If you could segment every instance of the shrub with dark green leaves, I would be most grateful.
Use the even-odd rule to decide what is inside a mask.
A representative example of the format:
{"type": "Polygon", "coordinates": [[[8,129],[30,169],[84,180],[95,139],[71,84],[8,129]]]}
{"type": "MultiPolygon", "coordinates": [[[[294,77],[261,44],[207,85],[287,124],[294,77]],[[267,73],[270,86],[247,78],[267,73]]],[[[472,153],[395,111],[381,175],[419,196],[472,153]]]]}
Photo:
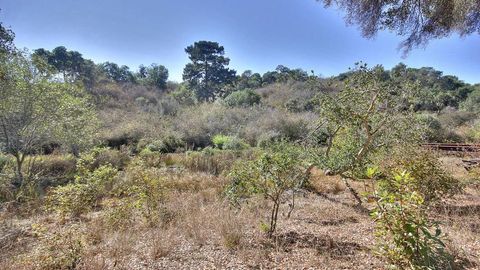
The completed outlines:
{"type": "MultiPolygon", "coordinates": [[[[381,182],[375,195],[377,199],[375,207],[371,214],[375,222],[376,226],[375,234],[378,240],[378,248],[379,254],[383,256],[397,269],[453,269],[452,261],[449,255],[445,250],[445,246],[442,240],[442,233],[437,223],[430,220],[427,217],[424,195],[417,191],[417,183],[410,173],[404,171],[402,172],[392,172],[388,178],[381,182]]],[[[375,170],[370,170],[369,176],[374,177],[375,170]]]]}
{"type": "Polygon", "coordinates": [[[230,94],[226,97],[225,96],[224,102],[227,106],[232,107],[246,107],[255,105],[260,103],[261,99],[261,96],[254,91],[250,89],[246,89],[239,91],[235,91],[230,94]]]}
{"type": "Polygon", "coordinates": [[[178,137],[174,135],[169,135],[164,138],[159,140],[156,140],[146,145],[144,149],[148,149],[146,150],[150,152],[169,153],[174,153],[178,151],[176,150],[182,149],[185,145],[184,141],[178,137]]]}

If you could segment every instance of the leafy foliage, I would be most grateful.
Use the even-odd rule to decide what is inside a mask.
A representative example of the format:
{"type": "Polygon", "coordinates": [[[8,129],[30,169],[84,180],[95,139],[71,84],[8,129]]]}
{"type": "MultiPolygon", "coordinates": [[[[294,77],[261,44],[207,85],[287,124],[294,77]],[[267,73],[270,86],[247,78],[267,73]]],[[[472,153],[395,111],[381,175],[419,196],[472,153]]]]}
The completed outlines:
{"type": "Polygon", "coordinates": [[[224,103],[228,106],[233,107],[237,106],[242,107],[246,107],[255,105],[260,103],[261,97],[261,96],[252,90],[250,89],[247,89],[239,91],[235,91],[230,94],[224,99],[224,103]]]}
{"type": "Polygon", "coordinates": [[[216,147],[220,149],[229,150],[241,150],[247,148],[248,146],[245,142],[237,137],[227,136],[219,134],[213,137],[212,141],[215,146],[216,147]]]}
{"type": "Polygon", "coordinates": [[[63,216],[70,216],[77,217],[95,207],[100,199],[104,196],[106,196],[113,186],[113,182],[117,174],[118,170],[109,164],[103,165],[96,167],[93,165],[94,161],[92,154],[88,154],[77,162],[77,174],[75,177],[75,181],[66,185],[53,188],[49,193],[47,200],[47,209],[55,212],[63,216]]]}
{"type": "Polygon", "coordinates": [[[36,69],[29,57],[23,53],[7,55],[8,59],[0,64],[0,73],[2,77],[0,84],[1,89],[0,96],[0,143],[2,150],[14,156],[17,163],[17,175],[15,185],[20,187],[23,181],[22,166],[26,156],[39,150],[45,140],[51,140],[67,146],[77,146],[87,145],[91,140],[96,124],[96,115],[87,96],[82,89],[73,84],[56,82],[52,79],[51,75],[43,73],[36,69]]]}
{"type": "MultiPolygon", "coordinates": [[[[365,170],[365,166],[373,153],[385,147],[410,141],[418,141],[422,132],[415,124],[412,114],[410,103],[415,93],[415,85],[398,85],[384,80],[384,70],[380,67],[369,69],[364,64],[359,64],[345,80],[341,90],[335,95],[323,95],[320,99],[320,118],[321,124],[317,130],[327,136],[325,152],[320,155],[319,160],[324,168],[342,176],[345,180],[349,178],[355,178],[356,174],[365,170]]],[[[349,188],[360,204],[361,200],[353,189],[349,188]]]]}
{"type": "Polygon", "coordinates": [[[393,1],[385,2],[369,1],[347,0],[324,0],[323,2],[328,6],[334,4],[345,10],[347,22],[358,24],[360,27],[364,36],[371,38],[379,31],[385,29],[396,32],[399,35],[406,36],[406,39],[400,44],[407,53],[414,47],[426,44],[429,40],[448,36],[454,33],[457,33],[463,36],[475,33],[480,31],[478,4],[476,1],[465,1],[461,3],[452,0],[448,1],[437,0],[429,2],[427,7],[424,2],[393,1]]]}
{"type": "Polygon", "coordinates": [[[4,27],[2,23],[0,21],[0,54],[7,54],[11,52],[15,49],[14,43],[13,43],[15,35],[11,29],[4,27]]]}
{"type": "Polygon", "coordinates": [[[198,101],[213,101],[218,97],[223,95],[225,86],[232,83],[235,78],[235,71],[228,68],[227,67],[230,61],[229,58],[224,57],[224,47],[219,45],[217,42],[203,41],[199,41],[186,48],[185,51],[189,56],[191,62],[185,66],[183,73],[183,78],[188,84],[195,94],[198,101]]]}
{"type": "Polygon", "coordinates": [[[401,169],[409,172],[411,179],[408,180],[409,188],[422,196],[423,200],[423,204],[428,205],[432,203],[451,196],[461,191],[461,183],[444,170],[443,166],[433,154],[423,149],[417,149],[413,146],[408,147],[401,147],[390,149],[388,157],[382,157],[380,161],[376,162],[380,167],[383,173],[382,188],[391,192],[396,192],[398,188],[395,181],[391,182],[387,179],[394,179],[395,171],[401,169]]]}
{"type": "Polygon", "coordinates": [[[107,79],[120,83],[135,82],[135,78],[133,73],[131,72],[129,67],[124,65],[120,66],[115,63],[109,62],[105,62],[99,66],[100,71],[105,75],[107,79]]]}
{"type": "Polygon", "coordinates": [[[294,204],[294,198],[295,190],[303,186],[306,181],[306,170],[301,157],[301,150],[295,146],[289,145],[285,143],[278,143],[269,149],[256,160],[238,163],[232,170],[229,176],[233,181],[226,191],[229,198],[234,201],[238,201],[238,199],[256,194],[260,195],[269,200],[273,203],[269,220],[267,232],[269,236],[272,236],[276,229],[277,225],[278,214],[282,198],[289,189],[292,193],[292,200],[290,204],[293,210],[294,204]]]}
{"type": "Polygon", "coordinates": [[[42,48],[36,49],[32,55],[33,60],[37,67],[41,70],[47,71],[55,73],[60,73],[63,77],[64,81],[82,81],[86,87],[89,88],[93,87],[96,80],[96,67],[93,61],[83,58],[82,54],[76,51],[70,51],[63,46],[59,46],[50,51],[46,50],[42,48]],[[43,62],[49,64],[46,67],[43,62]]]}
{"type": "Polygon", "coordinates": [[[379,240],[379,253],[388,259],[390,263],[396,266],[400,269],[452,269],[451,261],[445,250],[445,246],[442,240],[442,234],[440,229],[436,223],[429,220],[426,216],[425,199],[423,195],[417,191],[416,184],[413,177],[408,172],[404,171],[400,173],[393,173],[392,178],[387,179],[388,187],[381,185],[376,195],[378,197],[376,206],[372,213],[374,219],[376,224],[376,235],[379,240]]]}
{"type": "Polygon", "coordinates": [[[140,66],[139,71],[139,76],[144,83],[148,85],[156,87],[161,90],[165,90],[167,86],[167,81],[169,74],[168,70],[165,66],[156,64],[153,64],[148,67],[143,66],[140,66]]]}

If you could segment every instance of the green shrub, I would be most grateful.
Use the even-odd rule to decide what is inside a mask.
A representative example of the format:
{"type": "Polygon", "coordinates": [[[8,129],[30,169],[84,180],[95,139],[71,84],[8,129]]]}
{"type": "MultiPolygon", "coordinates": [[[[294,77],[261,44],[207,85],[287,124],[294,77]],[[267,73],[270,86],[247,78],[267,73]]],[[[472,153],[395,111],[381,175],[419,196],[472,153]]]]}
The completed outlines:
{"type": "MultiPolygon", "coordinates": [[[[380,166],[386,179],[393,179],[392,172],[400,170],[408,171],[412,177],[409,181],[410,188],[413,189],[422,196],[425,201],[424,203],[428,204],[453,195],[461,191],[461,185],[460,181],[454,178],[444,170],[442,165],[436,157],[431,152],[420,149],[416,149],[412,147],[407,147],[403,146],[388,152],[388,157],[381,157],[380,166]]],[[[394,181],[390,187],[392,193],[397,188],[394,181]]],[[[384,189],[389,188],[388,181],[384,181],[384,189]]]]}
{"type": "Polygon", "coordinates": [[[248,143],[247,145],[244,141],[237,137],[227,136],[219,134],[220,135],[215,135],[212,140],[212,141],[216,148],[226,150],[242,150],[248,148],[248,143]]]}
{"type": "Polygon", "coordinates": [[[221,149],[228,150],[243,150],[249,147],[249,145],[247,144],[241,139],[237,137],[231,137],[230,140],[226,141],[223,145],[223,148],[221,149]]]}
{"type": "Polygon", "coordinates": [[[57,187],[51,190],[47,198],[47,209],[51,210],[64,217],[67,216],[77,217],[84,213],[88,212],[90,210],[96,205],[97,201],[98,194],[95,186],[90,184],[71,183],[64,186],[57,187]]]}
{"type": "Polygon", "coordinates": [[[123,198],[119,199],[115,199],[106,203],[106,212],[104,217],[105,223],[110,230],[116,231],[120,229],[127,229],[134,224],[135,218],[135,206],[130,198],[123,198]]]}
{"type": "Polygon", "coordinates": [[[185,86],[187,85],[182,83],[177,89],[170,94],[178,103],[182,105],[189,106],[193,105],[195,102],[195,98],[193,94],[193,91],[189,90],[187,86],[185,86]]]}
{"type": "Polygon", "coordinates": [[[270,142],[282,140],[295,141],[304,138],[310,131],[317,118],[314,114],[308,113],[292,113],[279,111],[271,109],[265,109],[257,119],[249,121],[243,129],[239,133],[241,138],[242,138],[251,145],[261,146],[269,143],[270,142]]]}
{"type": "Polygon", "coordinates": [[[281,142],[270,147],[265,153],[255,160],[251,161],[242,161],[236,164],[229,175],[232,181],[226,191],[227,196],[234,202],[238,204],[238,199],[256,194],[258,194],[270,200],[273,205],[271,209],[267,233],[270,238],[276,230],[279,210],[282,199],[287,190],[292,190],[292,200],[289,204],[291,208],[288,217],[293,209],[295,190],[303,186],[307,180],[307,174],[305,164],[302,164],[302,151],[295,146],[281,142]]]}
{"type": "Polygon", "coordinates": [[[228,136],[219,134],[217,135],[215,135],[212,139],[212,141],[216,148],[223,149],[224,144],[232,139],[230,138],[232,137],[228,136]]]}
{"type": "Polygon", "coordinates": [[[480,112],[480,89],[477,89],[469,94],[466,100],[461,103],[460,106],[461,109],[466,111],[471,112],[477,113],[480,112]]]}
{"type": "Polygon", "coordinates": [[[427,114],[420,114],[416,116],[419,123],[425,125],[425,135],[424,133],[425,139],[429,142],[442,142],[445,140],[446,132],[437,117],[427,114]]]}
{"type": "Polygon", "coordinates": [[[75,182],[54,188],[48,193],[46,205],[48,209],[59,214],[64,217],[67,216],[77,217],[84,213],[85,213],[94,208],[102,197],[107,196],[113,185],[113,182],[117,174],[117,169],[109,165],[102,165],[101,167],[91,170],[88,169],[89,165],[85,160],[79,160],[78,173],[75,177],[75,182]]]}
{"type": "Polygon", "coordinates": [[[168,153],[174,153],[183,148],[185,144],[182,139],[181,139],[176,136],[172,135],[169,135],[164,138],[160,140],[156,140],[146,145],[144,149],[149,149],[147,150],[151,152],[168,153]]]}
{"type": "Polygon", "coordinates": [[[132,163],[127,169],[125,177],[125,182],[121,183],[115,190],[117,195],[123,196],[127,196],[127,198],[122,198],[122,201],[128,201],[129,203],[124,202],[117,210],[116,214],[120,215],[132,210],[127,209],[132,206],[141,216],[148,225],[154,225],[161,221],[165,222],[167,221],[159,219],[163,217],[162,212],[162,206],[165,200],[167,192],[165,185],[165,176],[161,170],[157,168],[145,166],[145,163],[140,159],[135,159],[132,163]]]}
{"type": "Polygon", "coordinates": [[[256,104],[260,104],[261,96],[254,91],[250,89],[246,89],[239,91],[235,91],[230,94],[226,97],[225,96],[224,102],[227,106],[232,107],[245,107],[252,106],[256,104]]]}
{"type": "MultiPolygon", "coordinates": [[[[450,257],[445,250],[445,246],[442,240],[442,233],[437,223],[430,221],[427,217],[425,204],[425,199],[422,194],[417,191],[417,184],[414,178],[405,171],[401,173],[391,173],[392,177],[380,182],[379,188],[376,194],[377,199],[377,203],[372,213],[376,225],[376,229],[375,233],[379,242],[378,244],[379,254],[383,256],[393,265],[399,269],[452,269],[452,262],[450,257]]],[[[369,176],[374,176],[371,172],[369,176]]]]}
{"type": "Polygon", "coordinates": [[[77,169],[85,171],[91,171],[102,166],[109,165],[121,170],[125,168],[130,159],[128,153],[122,150],[111,149],[104,147],[96,147],[89,152],[82,154],[78,162],[77,169]]]}

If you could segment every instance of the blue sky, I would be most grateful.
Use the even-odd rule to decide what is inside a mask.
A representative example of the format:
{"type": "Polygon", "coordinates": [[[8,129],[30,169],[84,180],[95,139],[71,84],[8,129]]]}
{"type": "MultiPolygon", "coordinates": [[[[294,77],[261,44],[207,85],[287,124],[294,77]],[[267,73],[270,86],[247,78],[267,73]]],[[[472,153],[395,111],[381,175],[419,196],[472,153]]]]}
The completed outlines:
{"type": "Polygon", "coordinates": [[[412,67],[431,66],[448,74],[456,75],[462,80],[472,83],[480,82],[480,35],[475,35],[464,38],[454,37],[433,41],[425,48],[415,49],[404,60],[398,46],[402,38],[387,32],[380,33],[376,38],[368,40],[362,37],[356,26],[346,26],[342,12],[333,8],[325,9],[321,3],[311,0],[154,0],[0,0],[0,20],[15,31],[17,47],[52,49],[60,45],[79,52],[96,62],[111,61],[129,66],[134,70],[141,64],[159,63],[164,65],[170,70],[170,79],[180,81],[184,65],[189,61],[183,49],[197,40],[215,40],[225,47],[226,54],[231,60],[231,67],[241,72],[247,69],[262,73],[273,69],[279,64],[294,68],[298,67],[325,76],[335,75],[346,70],[360,60],[372,65],[381,64],[389,68],[401,61],[412,67]]]}

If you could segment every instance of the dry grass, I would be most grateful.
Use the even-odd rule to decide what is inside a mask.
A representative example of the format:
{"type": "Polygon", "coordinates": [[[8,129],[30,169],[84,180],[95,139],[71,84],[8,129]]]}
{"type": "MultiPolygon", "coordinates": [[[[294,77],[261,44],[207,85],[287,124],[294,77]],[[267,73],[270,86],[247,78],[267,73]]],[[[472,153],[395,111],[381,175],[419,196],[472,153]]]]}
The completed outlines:
{"type": "MultiPolygon", "coordinates": [[[[50,258],[64,258],[67,266],[73,262],[76,269],[286,269],[384,269],[384,262],[373,254],[375,244],[373,232],[374,226],[368,212],[369,204],[363,208],[355,207],[355,201],[345,189],[338,178],[323,175],[321,171],[313,171],[311,180],[313,192],[299,192],[294,213],[287,219],[288,206],[281,205],[278,232],[273,239],[266,238],[260,228],[260,223],[268,218],[269,203],[261,198],[254,198],[244,203],[242,209],[233,208],[223,200],[222,189],[228,181],[224,178],[201,172],[175,171],[158,169],[150,173],[163,180],[168,193],[162,201],[160,215],[166,216],[150,227],[142,222],[136,211],[131,212],[133,222],[123,227],[109,225],[107,218],[110,204],[119,203],[104,201],[104,208],[75,220],[60,221],[54,216],[44,213],[28,217],[21,217],[3,212],[0,230],[2,252],[0,256],[0,269],[53,269],[50,258]]],[[[462,194],[436,204],[431,213],[432,217],[442,222],[442,228],[448,235],[448,247],[461,269],[478,269],[480,265],[480,192],[476,183],[471,183],[462,194]]],[[[353,183],[358,190],[364,187],[361,183],[353,183]]]]}
{"type": "Polygon", "coordinates": [[[344,191],[346,188],[343,182],[339,176],[330,176],[326,175],[323,171],[314,167],[311,171],[309,182],[309,187],[313,191],[319,193],[326,193],[337,194],[344,191]]]}

